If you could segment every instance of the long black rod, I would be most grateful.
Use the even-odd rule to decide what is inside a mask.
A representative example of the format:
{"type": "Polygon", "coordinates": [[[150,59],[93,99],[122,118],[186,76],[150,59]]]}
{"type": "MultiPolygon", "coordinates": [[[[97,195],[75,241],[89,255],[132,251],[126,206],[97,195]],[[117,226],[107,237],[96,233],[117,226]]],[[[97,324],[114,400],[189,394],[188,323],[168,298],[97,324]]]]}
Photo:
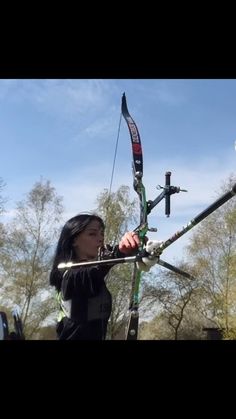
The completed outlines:
{"type": "Polygon", "coordinates": [[[171,237],[160,245],[159,249],[162,251],[168,247],[171,244],[181,237],[187,232],[217,209],[225,203],[230,199],[236,194],[236,184],[234,184],[231,190],[227,192],[208,207],[198,215],[179,231],[178,231],[171,237]]]}
{"type": "Polygon", "coordinates": [[[148,201],[147,204],[147,209],[148,215],[154,207],[164,198],[165,198],[166,194],[166,190],[162,191],[160,195],[152,201],[148,201]]]}
{"type": "MultiPolygon", "coordinates": [[[[115,259],[106,260],[94,261],[84,262],[72,263],[70,262],[66,263],[62,263],[58,265],[58,269],[63,270],[73,268],[77,268],[83,266],[89,267],[89,266],[113,264],[118,264],[130,262],[134,262],[138,261],[136,256],[131,256],[133,257],[127,257],[115,259]]],[[[188,278],[189,279],[194,279],[191,275],[172,265],[166,262],[161,259],[159,259],[157,263],[162,266],[172,271],[188,278]]]]}
{"type": "Polygon", "coordinates": [[[170,180],[171,172],[166,172],[165,177],[166,180],[165,185],[166,192],[165,197],[165,214],[168,218],[170,215],[170,180]]]}
{"type": "Polygon", "coordinates": [[[158,264],[170,270],[187,278],[192,280],[196,279],[193,276],[182,270],[166,262],[161,259],[159,259],[158,264]]]}
{"type": "Polygon", "coordinates": [[[73,262],[61,263],[56,267],[60,270],[64,270],[68,269],[81,267],[83,266],[88,267],[100,265],[117,264],[125,263],[130,262],[134,262],[138,259],[137,258],[136,256],[130,256],[132,257],[127,257],[111,259],[105,260],[107,259],[101,260],[89,261],[85,262],[71,263],[73,262]]]}

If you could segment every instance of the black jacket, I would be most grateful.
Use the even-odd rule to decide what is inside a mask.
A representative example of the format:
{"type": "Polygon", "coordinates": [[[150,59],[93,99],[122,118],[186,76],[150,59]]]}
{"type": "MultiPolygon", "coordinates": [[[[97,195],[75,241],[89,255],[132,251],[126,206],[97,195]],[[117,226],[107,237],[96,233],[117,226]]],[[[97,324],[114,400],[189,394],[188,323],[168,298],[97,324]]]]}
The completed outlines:
{"type": "MultiPolygon", "coordinates": [[[[57,335],[59,340],[104,340],[106,336],[107,326],[112,307],[112,298],[110,293],[105,284],[105,278],[112,266],[112,265],[99,265],[91,267],[80,267],[68,270],[64,273],[61,283],[61,304],[67,314],[57,325],[57,335]]],[[[117,247],[112,252],[111,257],[124,257],[117,247]]]]}

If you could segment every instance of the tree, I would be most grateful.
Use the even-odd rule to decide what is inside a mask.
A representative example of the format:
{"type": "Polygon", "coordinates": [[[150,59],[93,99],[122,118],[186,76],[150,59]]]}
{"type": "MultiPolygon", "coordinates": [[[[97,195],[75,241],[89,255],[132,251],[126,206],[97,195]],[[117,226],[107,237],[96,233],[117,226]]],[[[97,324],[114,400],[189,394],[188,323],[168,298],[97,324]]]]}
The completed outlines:
{"type": "Polygon", "coordinates": [[[105,238],[106,242],[112,245],[117,244],[118,241],[132,225],[137,224],[137,198],[130,202],[129,191],[129,187],[122,184],[116,192],[109,194],[107,188],[98,196],[97,201],[97,210],[100,215],[103,219],[105,223],[106,227],[105,234],[105,238]]]}
{"type": "MultiPolygon", "coordinates": [[[[213,213],[199,225],[190,239],[190,244],[188,247],[189,256],[191,257],[194,268],[198,273],[198,276],[201,282],[201,286],[199,290],[199,295],[201,292],[198,308],[205,317],[211,321],[218,327],[222,329],[226,338],[236,337],[236,302],[235,304],[236,291],[236,203],[234,198],[223,206],[213,213]]],[[[220,194],[226,191],[236,181],[231,175],[221,189],[220,194]]]]}
{"type": "Polygon", "coordinates": [[[17,305],[20,307],[23,326],[26,339],[33,339],[40,328],[55,310],[55,304],[54,299],[49,291],[49,284],[48,277],[51,266],[52,254],[52,249],[54,238],[57,234],[62,212],[63,213],[62,198],[57,195],[54,187],[51,186],[50,181],[45,181],[44,183],[42,179],[36,183],[25,199],[17,203],[16,211],[16,215],[12,222],[5,226],[5,230],[4,245],[0,248],[1,268],[2,278],[4,279],[4,283],[2,291],[2,299],[6,307],[17,305]]]}
{"type": "MultiPolygon", "coordinates": [[[[175,340],[183,338],[184,322],[186,329],[187,325],[185,320],[186,316],[185,314],[190,304],[194,293],[197,288],[198,282],[193,280],[189,280],[182,276],[169,271],[161,271],[157,274],[150,273],[145,276],[145,280],[143,286],[142,306],[144,310],[150,309],[155,303],[158,315],[152,320],[148,326],[142,328],[142,338],[147,335],[147,331],[148,329],[152,339],[173,339],[175,340]]],[[[178,267],[189,272],[192,270],[182,264],[178,267]]]]}
{"type": "Polygon", "coordinates": [[[1,195],[3,189],[6,185],[3,180],[4,179],[0,178],[0,215],[2,215],[5,210],[4,207],[5,202],[6,204],[6,198],[3,197],[2,194],[1,195]]]}
{"type": "MultiPolygon", "coordinates": [[[[130,202],[129,193],[129,186],[122,185],[116,192],[109,195],[107,188],[97,197],[97,211],[102,218],[104,219],[106,227],[105,232],[105,242],[113,245],[117,244],[125,232],[131,229],[133,224],[137,222],[136,212],[137,204],[136,198],[130,202]]],[[[112,268],[107,277],[106,280],[107,285],[112,295],[113,305],[111,316],[109,322],[107,335],[109,339],[114,339],[119,335],[124,338],[124,332],[126,321],[126,316],[129,306],[129,300],[131,289],[131,284],[132,264],[125,264],[123,265],[117,265],[112,268]]]]}
{"type": "MultiPolygon", "coordinates": [[[[3,189],[5,186],[5,184],[2,178],[0,178],[0,216],[4,213],[5,209],[4,208],[4,204],[6,203],[6,199],[3,197],[1,193],[3,189]]],[[[2,223],[0,223],[0,248],[3,245],[5,232],[4,227],[2,223]]]]}

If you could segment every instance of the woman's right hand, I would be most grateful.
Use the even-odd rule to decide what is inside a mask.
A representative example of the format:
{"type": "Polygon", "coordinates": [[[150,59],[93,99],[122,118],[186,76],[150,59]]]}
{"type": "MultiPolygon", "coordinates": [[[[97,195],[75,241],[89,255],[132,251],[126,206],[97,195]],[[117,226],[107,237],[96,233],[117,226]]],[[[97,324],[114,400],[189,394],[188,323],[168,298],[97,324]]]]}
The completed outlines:
{"type": "Polygon", "coordinates": [[[140,245],[140,241],[139,237],[137,233],[133,231],[125,233],[125,234],[122,238],[119,244],[119,250],[126,255],[132,255],[136,253],[135,250],[137,251],[140,245]]]}

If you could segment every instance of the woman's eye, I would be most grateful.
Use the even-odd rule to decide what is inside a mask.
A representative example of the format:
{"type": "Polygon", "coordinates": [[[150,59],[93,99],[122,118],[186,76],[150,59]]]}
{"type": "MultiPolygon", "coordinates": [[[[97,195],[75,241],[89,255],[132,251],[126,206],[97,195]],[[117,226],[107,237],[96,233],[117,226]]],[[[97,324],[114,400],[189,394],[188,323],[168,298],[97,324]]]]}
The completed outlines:
{"type": "Polygon", "coordinates": [[[104,232],[91,232],[90,231],[89,236],[94,236],[94,237],[98,236],[102,236],[104,239],[104,232]]]}

